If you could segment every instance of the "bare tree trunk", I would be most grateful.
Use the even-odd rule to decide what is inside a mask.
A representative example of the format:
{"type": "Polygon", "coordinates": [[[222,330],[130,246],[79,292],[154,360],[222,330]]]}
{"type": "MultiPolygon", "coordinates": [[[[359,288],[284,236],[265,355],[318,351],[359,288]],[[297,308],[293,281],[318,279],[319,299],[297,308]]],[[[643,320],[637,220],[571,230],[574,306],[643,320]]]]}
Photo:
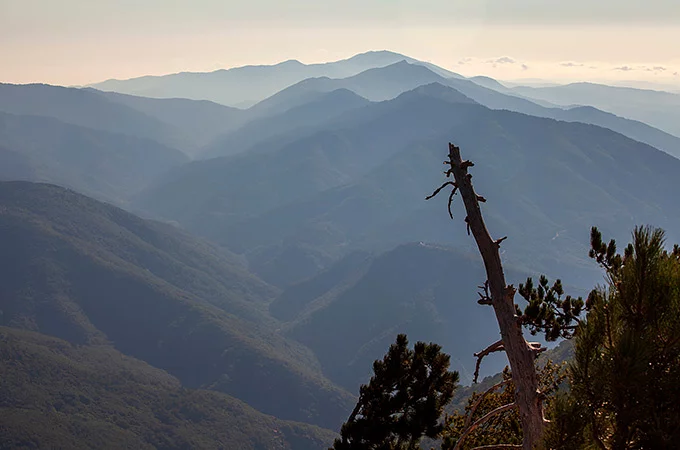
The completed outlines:
{"type": "Polygon", "coordinates": [[[519,411],[523,433],[523,450],[533,450],[540,441],[545,427],[542,402],[535,364],[537,348],[529,344],[523,337],[521,325],[516,314],[514,302],[515,288],[506,284],[499,251],[501,239],[496,241],[492,239],[484,223],[479,203],[486,200],[475,193],[471,180],[472,176],[466,170],[473,165],[470,161],[462,161],[459,147],[449,144],[449,159],[450,171],[455,181],[454,188],[459,190],[463,199],[467,215],[466,221],[482,256],[486,270],[491,302],[499,325],[503,348],[507,354],[512,374],[512,379],[516,389],[516,404],[519,411]]]}

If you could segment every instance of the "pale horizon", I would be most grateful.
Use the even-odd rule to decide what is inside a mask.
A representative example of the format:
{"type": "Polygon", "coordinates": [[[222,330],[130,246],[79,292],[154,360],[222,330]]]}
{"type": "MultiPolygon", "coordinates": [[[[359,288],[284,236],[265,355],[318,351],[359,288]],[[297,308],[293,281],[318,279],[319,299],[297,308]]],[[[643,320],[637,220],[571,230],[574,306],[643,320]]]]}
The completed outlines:
{"type": "Polygon", "coordinates": [[[306,64],[334,61],[369,51],[388,50],[431,63],[465,76],[484,75],[503,81],[532,80],[560,83],[583,81],[658,86],[680,91],[680,58],[673,43],[680,42],[680,6],[670,1],[651,1],[642,6],[606,0],[594,6],[580,0],[567,5],[521,0],[511,2],[515,10],[497,0],[487,0],[472,4],[434,0],[424,3],[400,0],[390,4],[383,1],[360,2],[353,0],[338,4],[296,0],[283,5],[265,0],[245,4],[212,0],[165,2],[102,1],[93,4],[80,0],[64,0],[57,5],[45,0],[15,1],[0,0],[0,60],[0,83],[43,83],[70,86],[88,85],[107,80],[163,75],[181,72],[206,72],[248,65],[266,65],[294,59],[306,64]]]}

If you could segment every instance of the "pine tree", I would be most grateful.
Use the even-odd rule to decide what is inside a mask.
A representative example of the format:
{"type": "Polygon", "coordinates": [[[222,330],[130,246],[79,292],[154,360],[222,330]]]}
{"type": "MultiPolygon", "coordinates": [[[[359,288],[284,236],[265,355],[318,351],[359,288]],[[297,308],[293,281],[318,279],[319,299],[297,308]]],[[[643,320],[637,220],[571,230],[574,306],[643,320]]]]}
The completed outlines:
{"type": "Polygon", "coordinates": [[[570,370],[571,391],[556,406],[556,418],[547,431],[546,442],[552,448],[574,449],[595,446],[602,449],[660,449],[677,448],[680,438],[680,248],[676,245],[672,251],[664,250],[664,231],[649,227],[637,227],[633,233],[633,241],[621,255],[617,253],[615,242],[603,243],[601,233],[595,228],[591,231],[591,255],[605,270],[607,285],[593,291],[586,302],[587,316],[575,331],[575,357],[570,370]]]}
{"type": "MultiPolygon", "coordinates": [[[[488,274],[477,303],[493,306],[502,338],[476,354],[477,360],[476,380],[482,358],[493,352],[504,351],[510,363],[513,390],[504,403],[488,413],[484,423],[505,420],[494,417],[517,411],[522,431],[522,444],[494,444],[494,448],[518,448],[533,450],[548,442],[551,448],[576,448],[580,446],[618,449],[629,448],[669,448],[680,440],[680,286],[680,248],[676,245],[671,253],[663,249],[663,231],[636,227],[633,242],[622,256],[617,254],[615,242],[603,243],[599,231],[592,229],[590,256],[605,268],[609,286],[592,292],[587,300],[565,296],[560,279],[552,284],[543,275],[536,286],[531,278],[519,286],[519,293],[528,303],[523,312],[514,302],[515,287],[506,284],[499,249],[504,238],[493,240],[482,218],[480,204],[487,200],[475,192],[468,169],[475,164],[461,158],[459,147],[449,143],[446,177],[452,177],[427,198],[432,198],[446,188],[451,187],[448,203],[449,215],[453,218],[451,207],[455,194],[460,191],[465,208],[468,233],[473,235],[488,274]],[[576,337],[577,346],[576,359],[571,371],[572,394],[558,394],[552,403],[552,424],[543,417],[546,392],[542,391],[535,361],[542,348],[538,343],[526,342],[521,327],[527,327],[532,334],[543,333],[548,341],[576,337]],[[584,322],[581,315],[585,311],[587,315],[584,322]]],[[[464,441],[474,430],[476,422],[466,419],[467,428],[461,431],[455,450],[463,448],[464,441]]]]}
{"type": "Polygon", "coordinates": [[[359,400],[354,410],[341,429],[341,438],[336,440],[332,449],[337,450],[414,450],[419,448],[420,439],[424,436],[436,438],[443,428],[440,418],[444,406],[450,402],[459,377],[458,373],[449,371],[450,356],[442,352],[438,344],[417,342],[413,350],[409,349],[406,335],[400,334],[383,359],[375,361],[373,366],[374,374],[367,385],[361,385],[359,400]]]}

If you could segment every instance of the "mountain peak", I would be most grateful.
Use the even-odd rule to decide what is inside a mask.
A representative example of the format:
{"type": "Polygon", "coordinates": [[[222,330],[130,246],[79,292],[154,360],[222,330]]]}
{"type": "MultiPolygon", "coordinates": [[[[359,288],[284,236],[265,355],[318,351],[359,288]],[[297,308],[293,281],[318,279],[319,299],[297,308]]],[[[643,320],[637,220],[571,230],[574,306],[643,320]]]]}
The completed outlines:
{"type": "Polygon", "coordinates": [[[421,78],[429,78],[431,82],[438,81],[445,81],[445,78],[437,74],[428,67],[415,63],[408,62],[407,60],[401,60],[385,66],[372,68],[350,78],[355,78],[365,76],[368,74],[392,74],[390,75],[398,74],[402,76],[410,77],[417,76],[421,78]]]}
{"type": "Polygon", "coordinates": [[[408,99],[420,97],[427,97],[439,99],[451,103],[479,104],[455,89],[437,82],[427,84],[419,86],[413,90],[405,92],[398,97],[408,99]]]}
{"type": "Polygon", "coordinates": [[[398,59],[411,59],[404,55],[391,51],[385,50],[373,50],[357,54],[347,59],[346,61],[356,61],[369,60],[373,62],[382,62],[387,61],[391,62],[398,59]]]}
{"type": "Polygon", "coordinates": [[[274,65],[279,67],[284,66],[304,66],[305,64],[295,59],[289,59],[274,65]]]}

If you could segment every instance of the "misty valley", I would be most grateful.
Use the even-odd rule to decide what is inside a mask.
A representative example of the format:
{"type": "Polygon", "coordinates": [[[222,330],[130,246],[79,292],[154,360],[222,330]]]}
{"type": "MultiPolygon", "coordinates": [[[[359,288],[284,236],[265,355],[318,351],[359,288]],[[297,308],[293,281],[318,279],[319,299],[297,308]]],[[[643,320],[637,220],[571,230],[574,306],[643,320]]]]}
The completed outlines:
{"type": "MultiPolygon", "coordinates": [[[[586,358],[583,335],[596,339],[599,305],[613,305],[617,286],[653,286],[636,298],[668,299],[669,313],[643,329],[679,331],[680,255],[668,249],[680,241],[680,93],[586,82],[547,85],[508,83],[483,76],[464,76],[431,63],[390,51],[371,51],[333,62],[310,64],[289,60],[267,65],[115,80],[75,87],[0,83],[0,449],[308,449],[525,448],[530,431],[518,413],[468,426],[506,400],[520,408],[522,388],[516,375],[511,343],[499,316],[492,266],[486,258],[474,207],[494,240],[505,282],[518,292],[510,304],[514,330],[535,346],[539,380],[555,388],[578,379],[558,372],[586,358]],[[415,396],[443,365],[449,369],[435,399],[395,407],[401,396],[375,391],[383,375],[415,396]],[[658,255],[636,268],[659,267],[658,273],[634,280],[631,265],[658,250],[658,255]],[[438,405],[428,428],[416,421],[420,410],[438,405]],[[478,395],[499,382],[505,387],[474,407],[478,395]],[[507,352],[489,351],[480,365],[478,352],[498,340],[507,352]],[[648,229],[635,228],[646,225],[665,230],[664,240],[648,229]],[[383,423],[382,408],[396,408],[383,423]],[[425,199],[448,180],[440,195],[425,199]],[[414,373],[389,372],[408,366],[414,373]]],[[[603,430],[602,448],[677,448],[678,430],[643,434],[650,426],[630,420],[630,432],[622,442],[603,430]]],[[[550,427],[551,448],[585,448],[598,427],[621,430],[618,412],[595,424],[568,423],[569,441],[550,427]]],[[[552,424],[581,404],[568,399],[546,401],[552,424]]],[[[680,352],[653,359],[671,377],[680,375],[680,352]]],[[[680,399],[680,391],[659,374],[660,398],[680,399]]],[[[671,401],[657,413],[671,422],[680,415],[671,401]]],[[[628,338],[627,362],[643,338],[628,338]]],[[[678,340],[669,338],[660,351],[678,350],[678,340]]],[[[609,371],[644,373],[636,365],[609,371]]],[[[629,411],[636,403],[616,396],[629,411]]],[[[604,367],[595,379],[607,380],[604,367]]]]}

